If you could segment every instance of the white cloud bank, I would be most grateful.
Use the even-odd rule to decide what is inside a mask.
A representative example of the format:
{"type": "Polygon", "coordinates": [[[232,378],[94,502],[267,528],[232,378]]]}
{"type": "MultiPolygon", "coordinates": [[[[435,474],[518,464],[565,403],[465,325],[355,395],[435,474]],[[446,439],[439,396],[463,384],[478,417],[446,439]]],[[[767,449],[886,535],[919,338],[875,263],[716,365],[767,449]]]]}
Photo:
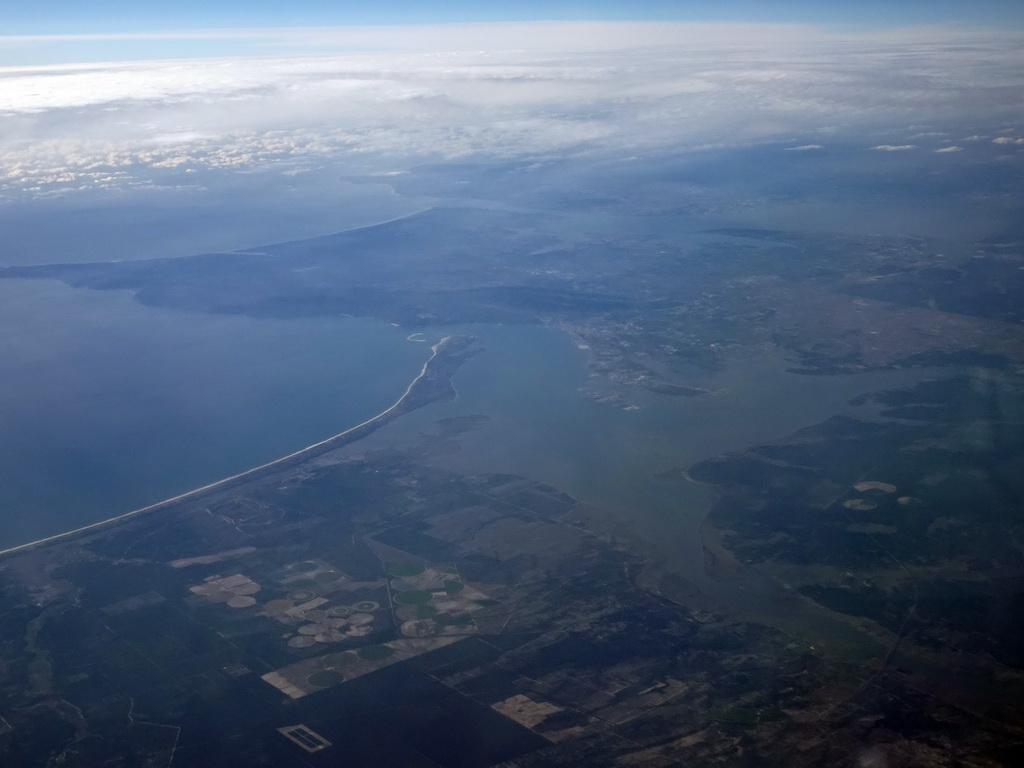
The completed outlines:
{"type": "MultiPolygon", "coordinates": [[[[1024,99],[1024,50],[1013,36],[942,29],[903,31],[872,40],[831,36],[804,26],[696,24],[545,23],[424,27],[183,33],[182,38],[240,36],[259,41],[272,55],[257,57],[0,68],[0,195],[13,196],[105,188],[188,183],[187,173],[208,169],[247,170],[271,167],[291,174],[350,157],[385,157],[405,161],[467,157],[547,157],[566,154],[621,155],[802,139],[808,143],[786,148],[806,151],[822,147],[813,139],[885,125],[941,124],[970,119],[965,129],[998,134],[1000,109],[1024,99]]],[[[27,44],[24,38],[0,37],[0,46],[27,44]]],[[[881,151],[912,149],[914,145],[877,145],[881,151]]]]}

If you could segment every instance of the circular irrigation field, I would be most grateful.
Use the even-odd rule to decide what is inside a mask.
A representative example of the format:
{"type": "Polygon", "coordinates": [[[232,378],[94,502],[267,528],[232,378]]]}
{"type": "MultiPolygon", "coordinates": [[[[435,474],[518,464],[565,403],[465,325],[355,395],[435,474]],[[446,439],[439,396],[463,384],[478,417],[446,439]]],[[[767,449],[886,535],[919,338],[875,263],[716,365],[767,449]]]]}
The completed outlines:
{"type": "Polygon", "coordinates": [[[390,657],[396,652],[391,647],[382,645],[362,647],[358,652],[359,657],[368,661],[381,661],[390,657]]]}
{"type": "Polygon", "coordinates": [[[433,598],[432,593],[422,590],[414,590],[398,593],[395,597],[395,602],[400,604],[409,605],[421,605],[429,603],[433,598]]]}
{"type": "Polygon", "coordinates": [[[323,658],[323,663],[325,666],[333,669],[343,669],[356,663],[358,659],[354,653],[348,652],[339,652],[329,654],[323,658]]]}
{"type": "Polygon", "coordinates": [[[344,679],[344,675],[334,670],[322,670],[313,673],[307,677],[307,682],[311,685],[322,688],[340,684],[344,679]]]}

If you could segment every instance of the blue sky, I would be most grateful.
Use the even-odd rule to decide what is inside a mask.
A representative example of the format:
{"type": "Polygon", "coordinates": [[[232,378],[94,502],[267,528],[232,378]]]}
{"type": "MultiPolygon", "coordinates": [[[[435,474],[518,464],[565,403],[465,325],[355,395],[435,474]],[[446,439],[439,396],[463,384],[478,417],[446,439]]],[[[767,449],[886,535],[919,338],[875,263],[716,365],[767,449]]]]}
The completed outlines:
{"type": "Polygon", "coordinates": [[[971,25],[1024,27],[1024,2],[1013,0],[786,0],[598,0],[448,0],[387,0],[375,3],[364,0],[182,0],[157,3],[134,0],[35,0],[31,3],[9,2],[0,11],[0,35],[83,34],[233,27],[407,24],[477,21],[515,21],[549,19],[606,19],[771,22],[892,26],[958,22],[971,25]]]}
{"type": "MultiPolygon", "coordinates": [[[[555,20],[720,22],[749,24],[814,25],[828,32],[871,32],[878,29],[946,25],[963,28],[988,27],[1004,30],[1024,30],[1024,0],[433,0],[143,0],[12,0],[0,4],[0,67],[91,62],[266,55],[267,41],[233,35],[195,35],[195,30],[310,28],[555,20]],[[150,37],[131,37],[146,32],[150,37]]],[[[280,42],[275,44],[279,54],[288,52],[280,42]]],[[[295,48],[292,52],[311,51],[307,45],[295,48]]],[[[356,42],[352,49],[373,49],[356,42]]]]}

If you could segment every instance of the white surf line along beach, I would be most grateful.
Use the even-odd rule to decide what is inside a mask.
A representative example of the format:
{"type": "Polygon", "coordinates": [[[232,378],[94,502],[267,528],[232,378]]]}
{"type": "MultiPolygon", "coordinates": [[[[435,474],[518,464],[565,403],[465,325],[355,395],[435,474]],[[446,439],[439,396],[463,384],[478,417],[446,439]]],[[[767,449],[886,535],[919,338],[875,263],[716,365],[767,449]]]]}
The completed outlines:
{"type": "Polygon", "coordinates": [[[52,542],[105,526],[179,503],[218,489],[236,481],[315,452],[333,442],[338,440],[387,416],[398,408],[409,395],[418,382],[426,376],[431,362],[437,357],[439,349],[452,337],[447,336],[431,347],[433,353],[424,364],[420,372],[412,381],[398,400],[387,409],[365,421],[330,437],[280,458],[198,488],[144,507],[82,527],[9,548],[0,550],[0,557],[27,550],[52,542]]]}

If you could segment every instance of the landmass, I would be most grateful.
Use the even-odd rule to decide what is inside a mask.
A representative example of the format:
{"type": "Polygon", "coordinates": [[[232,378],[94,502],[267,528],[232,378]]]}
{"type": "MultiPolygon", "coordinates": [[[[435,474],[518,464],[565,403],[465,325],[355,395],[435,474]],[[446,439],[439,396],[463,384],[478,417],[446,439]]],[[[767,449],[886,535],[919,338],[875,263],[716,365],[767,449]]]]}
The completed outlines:
{"type": "Polygon", "coordinates": [[[379,225],[308,240],[263,246],[245,252],[143,261],[0,268],[0,279],[53,278],[77,287],[101,290],[129,289],[142,304],[193,311],[263,317],[366,316],[413,330],[467,323],[529,323],[558,327],[589,353],[589,365],[607,383],[604,394],[621,387],[686,397],[706,395],[697,374],[722,368],[735,356],[778,352],[793,358],[795,369],[814,376],[932,365],[966,365],[999,369],[1024,363],[1024,330],[1015,298],[1024,292],[1024,272],[1017,239],[997,239],[969,244],[920,238],[732,229],[696,232],[686,247],[664,240],[630,241],[585,234],[568,243],[560,233],[567,217],[557,214],[438,207],[379,225]]]}
{"type": "MultiPolygon", "coordinates": [[[[426,464],[416,450],[358,453],[359,444],[339,445],[300,462],[284,462],[214,493],[187,496],[161,510],[5,555],[0,561],[3,667],[1,748],[7,765],[347,765],[488,766],[750,764],[859,766],[876,759],[916,766],[1013,764],[1020,755],[1023,680],[1010,600],[1005,634],[982,636],[971,628],[971,610],[992,610],[1018,587],[1020,554],[1016,534],[1000,536],[1014,500],[994,485],[950,493],[986,459],[986,448],[951,473],[942,427],[975,409],[968,381],[876,394],[885,411],[877,422],[828,421],[780,442],[688,468],[688,476],[723,489],[708,523],[709,568],[735,596],[711,596],[666,577],[654,582],[642,555],[580,525],[586,506],[554,487],[514,475],[459,476],[426,464]],[[748,589],[760,605],[785,579],[791,586],[783,605],[760,617],[740,596],[748,589]],[[966,549],[955,540],[969,519],[982,527],[966,549]],[[926,530],[948,542],[937,550],[925,545],[926,530]]],[[[476,426],[476,419],[437,425],[449,437],[476,426]]],[[[1005,455],[1024,456],[1024,443],[1005,455]]]]}
{"type": "MultiPolygon", "coordinates": [[[[575,227],[576,218],[510,206],[468,209],[438,207],[383,224],[315,239],[182,259],[6,268],[2,279],[57,279],[82,289],[131,291],[141,303],[190,311],[270,317],[355,315],[397,324],[412,334],[461,323],[532,323],[559,329],[586,352],[592,374],[579,393],[606,407],[638,409],[655,397],[714,403],[704,375],[758,354],[781,356],[799,375],[851,377],[866,371],[918,369],[913,384],[863,395],[857,416],[840,415],[688,465],[652,471],[659,483],[701,483],[714,497],[701,531],[704,561],[688,579],[588,502],[525,475],[457,472],[442,456],[490,418],[484,413],[440,420],[418,445],[372,449],[358,438],[417,406],[451,395],[450,375],[475,350],[467,339],[447,339],[396,407],[324,444],[133,516],[0,556],[0,749],[5,766],[186,765],[518,766],[1011,766],[1024,761],[1023,509],[1024,331],[1018,297],[1024,293],[1024,258],[1018,231],[979,241],[756,229],[696,229],[685,237],[613,237],[575,227]]],[[[581,206],[601,213],[670,216],[655,190],[626,200],[596,186],[581,206]]],[[[481,200],[522,167],[448,169],[450,188],[465,196],[461,172],[481,200]]],[[[394,182],[413,185],[442,171],[429,169],[394,182]]]]}
{"type": "Polygon", "coordinates": [[[455,396],[450,377],[462,363],[480,350],[472,348],[476,339],[463,336],[447,336],[432,347],[432,355],[398,400],[391,406],[370,419],[324,440],[275,460],[232,476],[142,508],[74,530],[0,551],[0,556],[38,546],[87,532],[135,517],[164,510],[186,501],[199,501],[207,497],[223,493],[235,487],[267,475],[299,465],[333,449],[365,437],[396,418],[431,402],[455,396]]]}

